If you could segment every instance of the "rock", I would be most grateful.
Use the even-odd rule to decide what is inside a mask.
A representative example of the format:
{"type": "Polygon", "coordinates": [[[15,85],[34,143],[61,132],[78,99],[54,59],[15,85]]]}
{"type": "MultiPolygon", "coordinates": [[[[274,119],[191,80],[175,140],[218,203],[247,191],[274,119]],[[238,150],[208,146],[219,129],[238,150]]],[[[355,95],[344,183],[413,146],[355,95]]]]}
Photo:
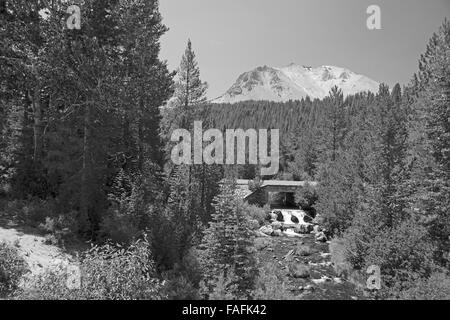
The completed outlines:
{"type": "Polygon", "coordinates": [[[306,213],[303,218],[303,221],[306,223],[312,223],[312,222],[314,219],[308,215],[306,213]]]}
{"type": "Polygon", "coordinates": [[[304,245],[298,245],[296,249],[295,250],[297,255],[302,256],[304,257],[309,256],[313,253],[310,246],[304,245]]]}
{"type": "Polygon", "coordinates": [[[319,225],[323,224],[323,220],[321,215],[320,214],[316,214],[315,218],[312,221],[313,224],[317,224],[319,225]]]}
{"type": "Polygon", "coordinates": [[[281,222],[277,221],[276,221],[272,223],[271,226],[273,230],[281,230],[283,226],[283,224],[281,222]]]}
{"type": "Polygon", "coordinates": [[[277,217],[276,220],[280,222],[284,222],[284,217],[281,211],[278,210],[273,212],[277,217]]]}
{"type": "Polygon", "coordinates": [[[332,279],[326,276],[324,276],[319,279],[312,279],[312,282],[316,284],[322,284],[327,282],[331,282],[332,280],[332,279]]]}
{"type": "Polygon", "coordinates": [[[280,237],[284,234],[283,233],[279,228],[278,230],[274,230],[272,234],[272,236],[276,237],[280,237]]]}
{"type": "Polygon", "coordinates": [[[295,231],[289,228],[289,229],[286,230],[282,233],[286,236],[290,238],[303,238],[304,236],[304,235],[296,233],[295,231]]]}
{"type": "Polygon", "coordinates": [[[259,222],[256,220],[252,219],[248,221],[248,223],[250,230],[258,230],[260,227],[259,222]]]}
{"type": "Polygon", "coordinates": [[[292,215],[291,217],[291,221],[296,224],[298,224],[300,222],[298,218],[296,216],[292,215]]]}
{"type": "Polygon", "coordinates": [[[308,266],[294,262],[289,264],[289,273],[292,277],[296,278],[300,278],[305,279],[310,277],[310,270],[308,266]]]}
{"type": "Polygon", "coordinates": [[[261,237],[266,238],[270,236],[266,234],[265,234],[258,230],[256,231],[255,232],[256,237],[261,237]]]}
{"type": "Polygon", "coordinates": [[[313,232],[316,233],[318,233],[322,231],[322,229],[319,225],[315,225],[313,228],[313,232]]]}
{"type": "Polygon", "coordinates": [[[307,234],[311,232],[313,228],[314,227],[310,224],[300,224],[295,227],[295,232],[301,234],[307,234]]]}
{"type": "Polygon", "coordinates": [[[259,231],[260,232],[264,234],[269,235],[269,236],[272,235],[273,231],[274,231],[272,227],[270,226],[264,226],[260,228],[259,231]]]}
{"type": "Polygon", "coordinates": [[[333,278],[334,282],[338,284],[339,284],[343,283],[342,279],[338,277],[334,277],[336,278],[333,278]]]}
{"type": "Polygon", "coordinates": [[[277,216],[274,212],[270,212],[268,215],[268,220],[271,221],[275,221],[277,220],[277,216]]]}
{"type": "Polygon", "coordinates": [[[255,248],[260,251],[268,247],[271,243],[271,241],[269,239],[265,238],[256,238],[254,244],[255,242],[255,248]]]}
{"type": "Polygon", "coordinates": [[[301,224],[301,225],[296,226],[294,230],[296,233],[301,234],[306,234],[305,225],[301,224]]]}
{"type": "Polygon", "coordinates": [[[315,240],[316,242],[320,242],[324,243],[327,242],[327,238],[324,232],[322,231],[320,232],[315,234],[315,240]]]}

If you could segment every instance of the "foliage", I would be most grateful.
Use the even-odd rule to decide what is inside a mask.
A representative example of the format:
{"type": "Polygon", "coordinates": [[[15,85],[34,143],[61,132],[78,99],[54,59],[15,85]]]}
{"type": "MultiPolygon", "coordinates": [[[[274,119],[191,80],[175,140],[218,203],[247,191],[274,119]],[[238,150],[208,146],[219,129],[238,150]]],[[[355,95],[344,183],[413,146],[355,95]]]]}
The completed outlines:
{"type": "Polygon", "coordinates": [[[69,275],[64,265],[52,270],[48,270],[42,274],[35,277],[29,288],[18,297],[24,299],[63,300],[69,299],[74,300],[108,300],[112,299],[129,300],[158,300],[164,297],[160,295],[162,284],[155,276],[153,263],[150,253],[150,246],[146,239],[133,243],[128,247],[124,247],[107,244],[100,246],[95,246],[83,253],[79,263],[79,267],[81,271],[81,289],[71,289],[66,286],[69,275]]]}
{"type": "Polygon", "coordinates": [[[221,193],[215,198],[215,212],[201,244],[201,256],[200,260],[204,273],[204,279],[206,283],[206,287],[212,291],[217,280],[218,275],[222,275],[231,282],[235,291],[233,294],[239,297],[244,297],[248,296],[254,285],[254,281],[256,274],[256,265],[254,244],[253,243],[254,237],[252,233],[248,228],[248,219],[242,207],[242,202],[235,197],[233,182],[228,181],[222,186],[221,193]]]}
{"type": "Polygon", "coordinates": [[[270,211],[271,210],[267,207],[262,208],[257,206],[251,205],[246,202],[242,204],[244,213],[249,219],[254,220],[258,222],[260,226],[264,225],[267,216],[270,211]]]}
{"type": "Polygon", "coordinates": [[[256,281],[255,288],[251,293],[252,299],[259,300],[297,300],[299,299],[289,292],[285,283],[282,278],[278,275],[279,271],[279,267],[273,263],[269,263],[261,268],[258,273],[259,275],[256,281]]]}
{"type": "Polygon", "coordinates": [[[396,298],[404,300],[450,300],[450,276],[445,272],[436,272],[432,273],[429,278],[421,279],[412,283],[411,287],[397,294],[396,298]]]}
{"type": "Polygon", "coordinates": [[[0,297],[4,298],[15,293],[19,289],[19,285],[22,277],[28,272],[28,268],[26,263],[22,257],[19,254],[18,250],[14,247],[4,242],[0,242],[0,297]]]}

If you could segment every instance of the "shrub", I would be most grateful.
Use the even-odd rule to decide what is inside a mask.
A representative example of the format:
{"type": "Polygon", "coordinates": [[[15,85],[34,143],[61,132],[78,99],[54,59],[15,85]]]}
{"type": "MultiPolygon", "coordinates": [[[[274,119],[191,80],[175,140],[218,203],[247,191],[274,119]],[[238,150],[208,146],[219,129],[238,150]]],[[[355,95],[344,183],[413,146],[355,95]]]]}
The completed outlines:
{"type": "Polygon", "coordinates": [[[199,285],[202,276],[200,264],[197,259],[198,252],[194,249],[190,249],[183,258],[180,263],[176,263],[173,269],[163,274],[165,283],[163,291],[169,300],[194,300],[199,298],[199,285]]]}
{"type": "Polygon", "coordinates": [[[101,237],[106,240],[110,240],[114,243],[129,244],[137,237],[141,234],[140,230],[138,229],[132,221],[131,217],[125,214],[122,214],[118,212],[114,212],[104,218],[101,224],[101,229],[100,233],[101,237]]]}
{"type": "Polygon", "coordinates": [[[28,226],[38,228],[41,224],[45,224],[46,218],[49,217],[54,217],[54,212],[56,212],[55,206],[55,202],[51,200],[44,200],[36,198],[32,198],[27,200],[14,200],[8,202],[4,209],[7,216],[17,219],[28,226]]]}
{"type": "Polygon", "coordinates": [[[27,271],[27,265],[23,258],[19,255],[18,250],[14,247],[7,244],[3,242],[0,242],[0,297],[5,297],[14,293],[19,288],[19,284],[22,277],[27,271]]]}
{"type": "Polygon", "coordinates": [[[295,202],[303,209],[307,210],[312,209],[314,205],[318,199],[316,188],[310,185],[311,184],[306,184],[305,187],[300,189],[295,192],[295,202]]]}
{"type": "Polygon", "coordinates": [[[264,225],[267,216],[270,211],[271,210],[266,207],[262,208],[254,205],[251,205],[247,203],[243,203],[243,209],[244,213],[249,219],[258,221],[258,222],[260,226],[264,225]]]}
{"type": "Polygon", "coordinates": [[[236,281],[236,276],[232,270],[229,270],[227,274],[225,272],[221,272],[214,280],[207,282],[202,282],[200,287],[200,291],[205,299],[214,300],[237,300],[240,298],[237,294],[238,290],[237,289],[236,281]]]}
{"type": "Polygon", "coordinates": [[[198,290],[191,281],[184,276],[180,275],[180,276],[166,280],[162,289],[167,299],[172,300],[195,300],[199,299],[199,295],[198,290]]]}
{"type": "Polygon", "coordinates": [[[259,275],[256,281],[255,289],[253,290],[251,295],[253,299],[258,300],[298,300],[287,288],[281,277],[278,277],[279,269],[276,264],[270,263],[262,267],[259,271],[259,275]]]}
{"type": "Polygon", "coordinates": [[[74,235],[71,229],[75,224],[75,220],[68,216],[59,215],[58,217],[46,217],[45,222],[39,225],[40,229],[47,233],[46,237],[46,243],[51,245],[64,246],[66,240],[74,240],[74,235]]]}
{"type": "Polygon", "coordinates": [[[383,227],[375,223],[374,217],[366,216],[362,216],[355,220],[353,225],[345,234],[343,239],[345,250],[345,261],[349,262],[353,269],[364,271],[371,265],[379,266],[381,270],[382,284],[383,288],[380,294],[386,296],[390,296],[392,292],[399,292],[408,287],[410,283],[422,278],[427,278],[435,268],[433,261],[434,247],[431,243],[426,228],[422,226],[412,218],[404,221],[392,228],[383,227]]]}
{"type": "Polygon", "coordinates": [[[450,276],[444,272],[434,272],[429,278],[423,279],[413,282],[410,288],[405,290],[401,292],[397,295],[398,298],[404,300],[450,300],[450,276]]]}
{"type": "Polygon", "coordinates": [[[347,278],[351,273],[352,269],[352,265],[347,261],[347,256],[348,254],[345,245],[346,244],[344,240],[339,238],[333,238],[329,246],[332,264],[335,271],[338,276],[347,278]]]}
{"type": "Polygon", "coordinates": [[[133,242],[128,248],[106,244],[102,246],[92,248],[83,254],[79,265],[81,272],[81,288],[71,290],[65,285],[69,275],[64,267],[48,271],[35,277],[29,289],[18,297],[23,299],[76,300],[80,299],[101,300],[118,300],[161,299],[161,282],[156,279],[147,240],[133,242]]]}

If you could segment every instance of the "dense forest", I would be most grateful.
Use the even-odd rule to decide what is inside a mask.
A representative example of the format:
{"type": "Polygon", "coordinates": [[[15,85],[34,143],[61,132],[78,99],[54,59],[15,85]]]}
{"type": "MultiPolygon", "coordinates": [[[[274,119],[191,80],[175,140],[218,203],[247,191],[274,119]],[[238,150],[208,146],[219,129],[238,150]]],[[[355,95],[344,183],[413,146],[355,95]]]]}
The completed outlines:
{"type": "Polygon", "coordinates": [[[410,83],[390,88],[382,83],[377,93],[363,93],[345,97],[337,87],[323,100],[307,99],[282,103],[254,101],[231,104],[210,104],[206,100],[207,85],[201,78],[192,43],[188,42],[177,71],[172,73],[159,57],[161,37],[169,30],[163,23],[156,0],[84,0],[81,30],[66,28],[66,1],[4,0],[0,2],[0,199],[0,215],[46,231],[49,241],[62,247],[89,242],[94,246],[81,252],[80,264],[84,274],[82,289],[74,291],[65,288],[62,274],[54,272],[43,274],[33,284],[33,291],[20,292],[18,283],[25,268],[12,248],[0,243],[0,295],[24,298],[81,299],[295,299],[283,286],[283,279],[271,276],[270,266],[261,266],[256,258],[252,221],[263,223],[268,209],[249,205],[235,195],[234,178],[307,180],[319,182],[319,187],[298,192],[295,198],[300,207],[311,208],[330,238],[333,258],[342,259],[349,273],[363,273],[371,265],[381,266],[384,287],[368,296],[372,298],[450,298],[450,22],[446,20],[431,38],[410,83]],[[171,133],[178,128],[192,130],[194,120],[200,120],[209,128],[280,129],[281,154],[279,175],[261,178],[253,166],[185,165],[176,166],[170,161],[171,133]]]}

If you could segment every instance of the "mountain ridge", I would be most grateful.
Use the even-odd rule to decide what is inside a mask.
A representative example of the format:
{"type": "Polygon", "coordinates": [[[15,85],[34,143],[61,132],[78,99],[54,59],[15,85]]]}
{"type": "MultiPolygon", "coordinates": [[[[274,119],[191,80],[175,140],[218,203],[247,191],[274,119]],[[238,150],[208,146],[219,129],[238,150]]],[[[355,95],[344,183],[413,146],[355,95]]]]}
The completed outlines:
{"type": "Polygon", "coordinates": [[[379,83],[366,76],[359,74],[345,68],[334,66],[325,65],[317,67],[311,67],[292,63],[284,67],[271,67],[266,65],[257,67],[255,69],[242,73],[226,93],[219,97],[211,101],[214,103],[233,103],[250,100],[284,102],[291,100],[300,100],[308,96],[312,99],[322,99],[327,96],[332,87],[337,86],[342,89],[345,96],[365,91],[378,92],[379,83]]]}

